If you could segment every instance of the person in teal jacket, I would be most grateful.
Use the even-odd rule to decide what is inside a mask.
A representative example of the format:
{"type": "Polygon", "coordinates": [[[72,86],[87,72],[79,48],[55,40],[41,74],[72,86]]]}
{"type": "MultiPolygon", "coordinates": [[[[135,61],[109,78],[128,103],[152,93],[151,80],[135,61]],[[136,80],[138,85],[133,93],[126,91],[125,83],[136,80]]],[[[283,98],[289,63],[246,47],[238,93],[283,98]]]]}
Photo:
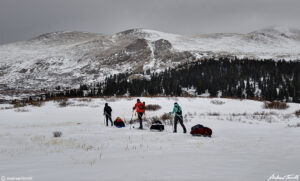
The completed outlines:
{"type": "Polygon", "coordinates": [[[186,133],[186,128],[184,124],[183,123],[182,109],[181,108],[177,102],[174,103],[173,111],[169,113],[171,114],[175,114],[174,123],[174,131],[172,132],[176,133],[177,131],[177,123],[179,122],[183,129],[183,132],[186,133]]]}

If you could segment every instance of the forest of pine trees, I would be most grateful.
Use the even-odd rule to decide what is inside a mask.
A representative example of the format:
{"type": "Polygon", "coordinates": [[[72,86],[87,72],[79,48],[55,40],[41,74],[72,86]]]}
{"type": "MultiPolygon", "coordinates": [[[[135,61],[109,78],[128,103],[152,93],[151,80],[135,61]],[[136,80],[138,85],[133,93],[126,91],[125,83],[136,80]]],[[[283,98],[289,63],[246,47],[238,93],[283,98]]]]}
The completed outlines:
{"type": "Polygon", "coordinates": [[[45,97],[49,98],[56,96],[78,97],[85,96],[109,96],[118,95],[141,96],[154,96],[158,95],[177,96],[183,96],[182,88],[195,88],[198,95],[208,92],[213,97],[217,96],[253,99],[259,98],[270,101],[277,100],[292,102],[300,102],[300,61],[291,61],[258,60],[242,59],[230,59],[224,58],[219,60],[212,59],[208,59],[195,62],[182,64],[175,68],[165,70],[164,72],[151,74],[151,79],[134,79],[129,81],[128,77],[132,74],[128,73],[114,75],[106,78],[105,82],[94,85],[81,85],[79,89],[68,90],[63,93],[57,94],[48,93],[45,97]]]}

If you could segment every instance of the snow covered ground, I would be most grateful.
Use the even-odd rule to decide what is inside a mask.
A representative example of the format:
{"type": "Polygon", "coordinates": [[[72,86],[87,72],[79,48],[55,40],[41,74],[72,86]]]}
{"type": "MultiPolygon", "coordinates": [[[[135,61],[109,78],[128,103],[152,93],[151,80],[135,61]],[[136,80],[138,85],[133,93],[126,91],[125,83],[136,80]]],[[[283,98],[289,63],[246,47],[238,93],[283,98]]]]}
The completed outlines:
{"type": "Polygon", "coordinates": [[[287,125],[296,125],[300,120],[293,112],[300,109],[300,104],[289,104],[289,108],[285,110],[274,110],[264,109],[262,102],[246,100],[195,98],[141,98],[148,104],[159,104],[162,108],[157,111],[147,112],[146,117],[159,116],[166,112],[170,112],[175,101],[181,105],[188,130],[194,125],[199,123],[211,128],[213,132],[212,138],[200,137],[193,137],[189,134],[183,134],[180,125],[178,125],[178,133],[174,134],[171,126],[166,126],[166,132],[151,132],[147,130],[136,130],[127,125],[126,128],[104,127],[103,108],[105,102],[109,103],[113,109],[113,118],[119,116],[127,121],[131,119],[132,113],[131,109],[135,102],[135,98],[114,98],[102,99],[70,99],[68,107],[60,107],[57,102],[47,102],[40,107],[29,106],[20,108],[13,108],[9,105],[4,104],[0,105],[0,176],[9,177],[31,177],[35,180],[131,180],[206,180],[228,180],[232,181],[267,180],[273,174],[285,175],[290,174],[300,174],[300,127],[294,128],[287,125]],[[53,137],[53,131],[62,131],[62,137],[58,138],[53,137]],[[224,102],[220,105],[212,104],[216,100],[224,102]]]}

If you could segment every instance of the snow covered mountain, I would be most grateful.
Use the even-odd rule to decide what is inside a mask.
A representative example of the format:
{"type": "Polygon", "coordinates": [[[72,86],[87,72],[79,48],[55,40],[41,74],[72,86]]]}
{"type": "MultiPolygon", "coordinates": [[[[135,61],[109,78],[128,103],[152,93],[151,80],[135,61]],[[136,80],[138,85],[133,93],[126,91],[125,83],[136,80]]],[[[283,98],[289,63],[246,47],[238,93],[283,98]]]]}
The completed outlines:
{"type": "Polygon", "coordinates": [[[66,87],[76,87],[82,83],[91,83],[103,80],[106,76],[126,71],[139,72],[148,70],[157,71],[188,61],[193,61],[208,57],[230,56],[245,57],[256,59],[263,59],[268,58],[276,60],[280,59],[293,60],[300,59],[300,30],[283,27],[272,27],[245,34],[228,33],[208,34],[193,36],[187,36],[164,33],[152,30],[140,29],[133,29],[110,35],[99,34],[80,32],[57,32],[44,34],[29,40],[0,46],[0,92],[1,98],[24,95],[45,90],[53,89],[57,86],[66,87]]]}

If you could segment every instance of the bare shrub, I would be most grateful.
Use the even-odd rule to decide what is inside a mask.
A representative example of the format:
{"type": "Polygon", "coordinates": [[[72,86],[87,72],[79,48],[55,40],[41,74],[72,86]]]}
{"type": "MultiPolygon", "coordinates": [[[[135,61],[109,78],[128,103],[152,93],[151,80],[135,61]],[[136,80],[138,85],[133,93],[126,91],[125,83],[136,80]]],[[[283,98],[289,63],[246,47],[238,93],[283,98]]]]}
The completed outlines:
{"type": "Polygon", "coordinates": [[[161,106],[156,104],[150,104],[146,105],[145,109],[149,111],[155,111],[161,109],[161,106]]]}
{"type": "Polygon", "coordinates": [[[225,104],[225,102],[218,100],[214,100],[210,101],[211,103],[217,105],[221,105],[225,104]]]}
{"type": "Polygon", "coordinates": [[[25,103],[19,102],[15,102],[13,103],[12,103],[14,108],[26,107],[28,105],[25,103]]]}
{"type": "Polygon", "coordinates": [[[274,101],[272,102],[264,102],[264,108],[267,109],[287,109],[289,106],[284,102],[274,101]]]}
{"type": "Polygon", "coordinates": [[[13,107],[1,107],[0,110],[4,110],[13,109],[13,107]]]}
{"type": "Polygon", "coordinates": [[[273,112],[267,112],[261,111],[263,112],[254,112],[253,115],[260,116],[266,116],[273,115],[277,115],[277,113],[273,112]]]}
{"type": "Polygon", "coordinates": [[[91,102],[93,100],[90,98],[82,98],[77,100],[80,102],[91,102]]]}
{"type": "Polygon", "coordinates": [[[160,121],[160,118],[156,116],[150,118],[152,124],[158,121],[160,121]]]}
{"type": "Polygon", "coordinates": [[[40,106],[44,105],[44,102],[40,101],[31,101],[27,103],[29,104],[29,105],[37,107],[42,107],[40,106]]]}
{"type": "MultiPolygon", "coordinates": [[[[82,107],[89,106],[86,104],[80,103],[82,104],[74,104],[71,106],[82,107]]],[[[99,107],[99,106],[98,105],[98,107],[99,107]]]]}
{"type": "Polygon", "coordinates": [[[190,93],[186,93],[180,97],[190,98],[194,98],[198,96],[190,94],[188,94],[190,93]]]}
{"type": "Polygon", "coordinates": [[[14,110],[16,112],[29,112],[29,110],[21,107],[20,109],[20,107],[14,110]]]}
{"type": "Polygon", "coordinates": [[[172,115],[168,113],[164,113],[160,118],[162,119],[160,120],[164,120],[163,121],[172,119],[172,115]]]}
{"type": "MultiPolygon", "coordinates": [[[[152,124],[157,121],[161,121],[163,124],[168,125],[173,125],[173,119],[172,115],[168,113],[164,113],[161,117],[155,116],[151,117],[143,118],[143,122],[147,123],[146,124],[146,126],[150,126],[152,124]]],[[[131,120],[130,119],[129,124],[139,123],[139,119],[137,118],[135,118],[131,120]]]]}
{"type": "Polygon", "coordinates": [[[246,111],[245,113],[232,113],[231,116],[246,116],[247,115],[246,111]]]}
{"type": "Polygon", "coordinates": [[[53,100],[55,102],[61,102],[68,101],[68,98],[66,97],[54,97],[56,98],[52,98],[48,100],[53,100]]]}
{"type": "MultiPolygon", "coordinates": [[[[142,122],[146,124],[145,125],[146,127],[150,127],[152,123],[156,120],[160,120],[156,117],[144,117],[143,119],[142,117],[142,122]]],[[[132,118],[129,122],[129,124],[132,124],[139,123],[139,119],[137,118],[133,119],[132,118]]]]}
{"type": "Polygon", "coordinates": [[[164,113],[160,118],[162,122],[166,125],[173,125],[173,116],[172,115],[168,113],[164,113]]]}
{"type": "Polygon", "coordinates": [[[70,102],[66,101],[63,101],[59,102],[59,104],[60,107],[65,107],[71,104],[70,102]]]}
{"type": "Polygon", "coordinates": [[[129,124],[132,124],[140,122],[139,121],[139,119],[137,118],[133,118],[135,119],[131,119],[129,122],[129,124]]]}
{"type": "Polygon", "coordinates": [[[298,117],[300,117],[300,110],[299,110],[295,112],[295,115],[298,117]]]}
{"type": "Polygon", "coordinates": [[[53,132],[53,137],[61,137],[62,136],[62,132],[58,131],[54,131],[56,132],[53,132]]]}
{"type": "Polygon", "coordinates": [[[215,112],[211,112],[207,114],[210,116],[220,116],[220,113],[215,112]]]}
{"type": "Polygon", "coordinates": [[[187,112],[187,116],[193,116],[193,114],[191,112],[187,112]]]}
{"type": "Polygon", "coordinates": [[[300,127],[300,123],[298,123],[294,125],[289,125],[289,123],[287,127],[291,128],[295,128],[300,127]]]}

